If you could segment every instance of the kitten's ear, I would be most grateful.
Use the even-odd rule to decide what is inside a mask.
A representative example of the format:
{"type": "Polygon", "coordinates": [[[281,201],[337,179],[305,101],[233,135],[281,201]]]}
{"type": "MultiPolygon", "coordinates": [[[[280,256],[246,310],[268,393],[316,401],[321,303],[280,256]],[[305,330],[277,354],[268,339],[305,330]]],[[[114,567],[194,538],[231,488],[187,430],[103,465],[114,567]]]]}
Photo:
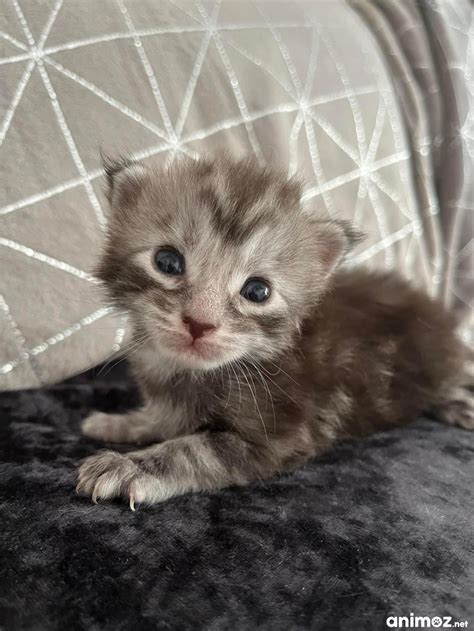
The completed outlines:
{"type": "Polygon", "coordinates": [[[316,220],[313,223],[316,234],[317,256],[318,260],[329,274],[337,267],[344,257],[350,251],[365,238],[365,234],[357,230],[349,221],[343,220],[330,220],[326,221],[316,220]]]}
{"type": "Polygon", "coordinates": [[[101,152],[102,163],[106,177],[106,194],[110,207],[121,207],[128,206],[138,199],[142,185],[148,173],[148,169],[143,165],[124,156],[113,158],[101,152]]]}

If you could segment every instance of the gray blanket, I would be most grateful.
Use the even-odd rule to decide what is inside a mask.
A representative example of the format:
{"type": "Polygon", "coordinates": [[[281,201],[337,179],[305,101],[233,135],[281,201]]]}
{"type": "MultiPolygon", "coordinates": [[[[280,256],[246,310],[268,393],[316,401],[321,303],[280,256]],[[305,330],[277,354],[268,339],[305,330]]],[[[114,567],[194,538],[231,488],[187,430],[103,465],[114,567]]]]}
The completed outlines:
{"type": "Polygon", "coordinates": [[[6,631],[122,631],[267,630],[384,631],[388,616],[451,616],[453,620],[474,623],[474,527],[474,446],[473,433],[421,419],[410,426],[341,445],[325,457],[312,461],[295,473],[244,488],[231,488],[213,493],[186,495],[133,513],[123,503],[94,504],[74,493],[78,461],[100,447],[80,435],[79,422],[90,410],[121,411],[137,404],[137,393],[129,379],[113,370],[105,379],[96,373],[40,391],[0,393],[0,626],[6,631]]]}

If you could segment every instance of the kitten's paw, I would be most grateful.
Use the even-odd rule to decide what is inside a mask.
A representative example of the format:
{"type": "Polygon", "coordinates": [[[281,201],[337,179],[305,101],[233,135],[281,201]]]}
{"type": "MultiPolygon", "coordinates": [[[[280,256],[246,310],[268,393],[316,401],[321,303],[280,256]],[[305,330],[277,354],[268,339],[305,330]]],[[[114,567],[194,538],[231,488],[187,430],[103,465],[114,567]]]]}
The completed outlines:
{"type": "Polygon", "coordinates": [[[125,415],[109,414],[98,412],[92,414],[84,420],[81,426],[83,434],[90,438],[107,442],[116,442],[120,443],[129,441],[129,430],[125,415]]]}
{"type": "Polygon", "coordinates": [[[470,430],[474,430],[474,395],[468,388],[458,387],[453,390],[448,400],[435,408],[434,413],[439,420],[448,424],[470,430]]]}
{"type": "Polygon", "coordinates": [[[140,464],[136,462],[129,457],[113,451],[105,451],[85,459],[79,469],[79,477],[76,492],[91,497],[94,504],[100,499],[110,499],[119,498],[128,502],[131,509],[135,511],[135,504],[142,503],[150,504],[165,500],[174,494],[170,485],[166,484],[156,476],[149,474],[141,468],[140,464]]]}

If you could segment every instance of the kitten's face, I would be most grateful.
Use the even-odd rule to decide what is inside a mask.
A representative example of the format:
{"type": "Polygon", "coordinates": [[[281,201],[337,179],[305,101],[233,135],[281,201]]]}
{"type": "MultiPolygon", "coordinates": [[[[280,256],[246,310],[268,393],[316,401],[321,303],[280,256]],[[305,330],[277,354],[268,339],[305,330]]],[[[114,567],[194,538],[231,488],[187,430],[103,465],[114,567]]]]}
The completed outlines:
{"type": "Polygon", "coordinates": [[[348,246],[348,233],[341,224],[316,221],[300,210],[300,185],[278,173],[259,167],[254,161],[221,159],[177,164],[166,172],[150,170],[140,165],[110,164],[106,167],[110,186],[109,197],[112,213],[107,244],[99,268],[99,276],[106,284],[115,303],[130,311],[138,339],[146,336],[148,348],[180,369],[207,370],[241,359],[256,362],[273,357],[290,345],[304,317],[325,289],[331,272],[348,246]]]}

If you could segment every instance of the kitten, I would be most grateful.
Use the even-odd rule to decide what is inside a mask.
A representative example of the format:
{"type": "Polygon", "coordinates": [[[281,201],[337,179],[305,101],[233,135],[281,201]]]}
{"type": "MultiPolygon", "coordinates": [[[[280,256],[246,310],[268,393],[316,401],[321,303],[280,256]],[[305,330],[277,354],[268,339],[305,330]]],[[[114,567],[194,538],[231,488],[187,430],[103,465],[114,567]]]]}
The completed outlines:
{"type": "Polygon", "coordinates": [[[124,455],[109,450],[85,459],[80,469],[77,490],[97,500],[120,497],[131,504],[158,502],[182,493],[244,484],[290,470],[330,448],[338,440],[404,424],[422,413],[435,413],[440,420],[470,429],[474,427],[473,400],[463,386],[466,348],[456,339],[454,318],[441,305],[391,272],[370,272],[363,269],[338,270],[339,262],[361,237],[348,223],[318,219],[301,207],[301,184],[252,160],[223,157],[179,163],[162,172],[124,159],[105,163],[111,215],[106,246],[97,271],[115,305],[129,312],[136,346],[129,359],[143,394],[144,407],[124,415],[94,413],[83,422],[85,436],[109,442],[152,444],[124,455]]]}

